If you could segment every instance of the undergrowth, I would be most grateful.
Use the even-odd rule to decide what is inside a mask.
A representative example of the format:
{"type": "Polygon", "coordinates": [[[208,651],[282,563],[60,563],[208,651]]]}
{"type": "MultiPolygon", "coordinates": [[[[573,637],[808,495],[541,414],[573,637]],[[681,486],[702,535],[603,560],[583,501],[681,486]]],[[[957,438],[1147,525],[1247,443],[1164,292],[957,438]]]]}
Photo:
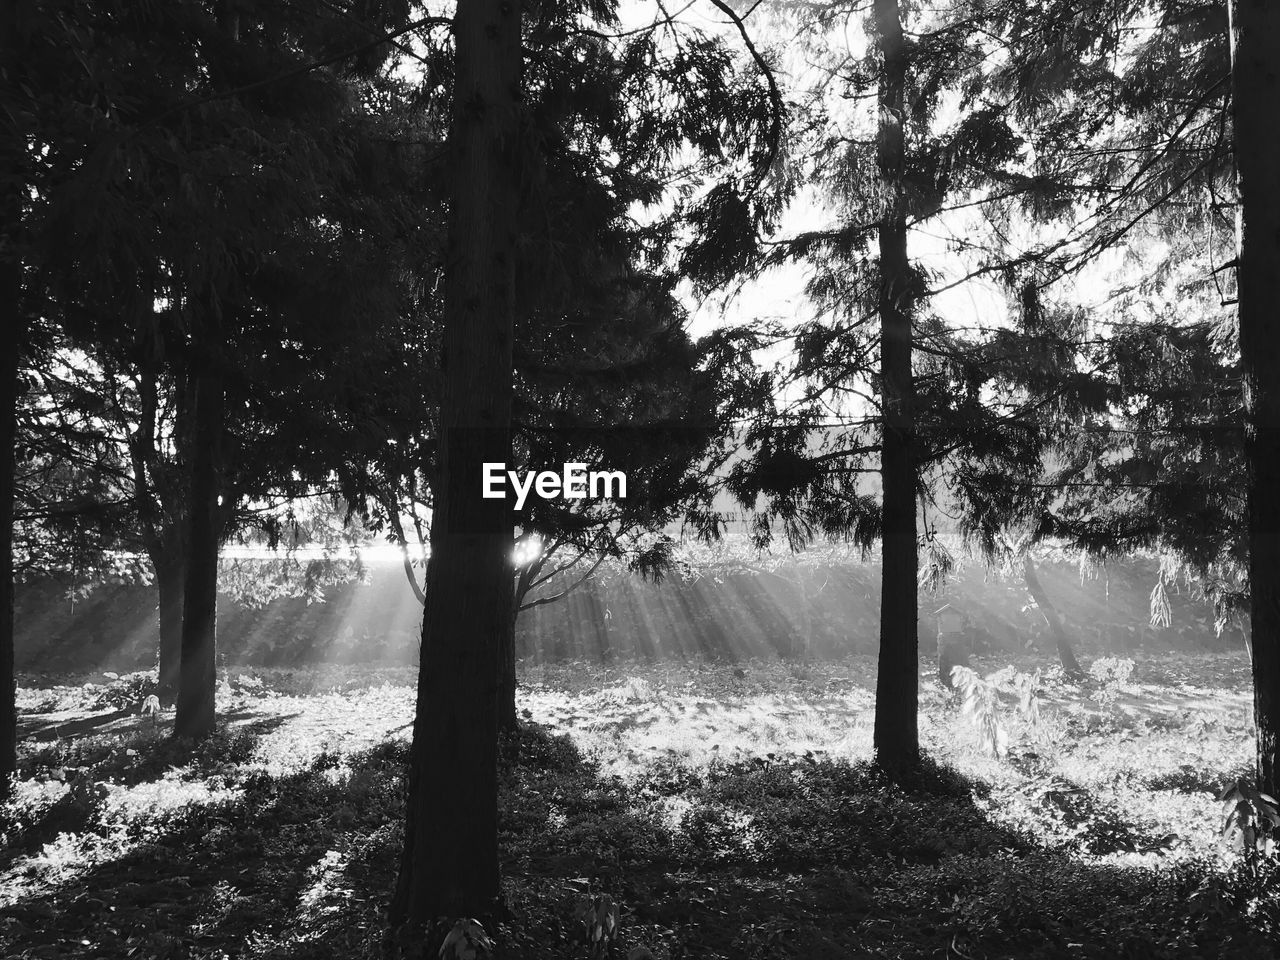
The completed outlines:
{"type": "MultiPolygon", "coordinates": [[[[499,957],[544,960],[584,957],[582,904],[617,904],[616,957],[643,946],[659,960],[884,957],[1255,958],[1274,955],[1280,941],[1276,858],[1183,850],[1185,831],[1168,826],[1204,814],[1216,831],[1220,816],[1216,790],[1235,769],[1215,738],[1242,736],[1229,714],[1211,724],[1150,725],[1080,691],[1081,716],[1105,715],[1113,726],[1075,729],[1062,718],[1071,689],[1054,687],[1041,697],[1042,720],[1056,716],[1053,745],[1018,739],[1005,759],[991,758],[960,736],[966,722],[944,692],[925,691],[926,727],[934,758],[913,777],[890,778],[832,740],[823,748],[641,752],[620,765],[615,728],[639,738],[647,728],[622,723],[656,710],[728,724],[772,676],[696,671],[694,689],[664,675],[606,675],[565,704],[567,736],[545,723],[525,722],[501,772],[501,840],[509,921],[490,931],[499,957]],[[1145,774],[1121,776],[1138,755],[1146,758],[1145,774]]],[[[25,751],[18,799],[6,809],[6,846],[0,876],[0,955],[8,957],[354,960],[382,956],[384,911],[401,850],[406,742],[401,738],[354,752],[337,743],[289,767],[262,752],[268,743],[270,690],[252,726],[228,729],[203,745],[180,744],[150,730],[50,742],[25,751]]],[[[836,725],[862,694],[850,666],[815,664],[806,678],[789,678],[821,698],[823,723],[836,725]]],[[[783,740],[812,721],[800,714],[780,720],[783,740]]],[[[360,703],[393,703],[398,693],[360,703]]],[[[548,716],[535,697],[530,712],[548,716]]]]}

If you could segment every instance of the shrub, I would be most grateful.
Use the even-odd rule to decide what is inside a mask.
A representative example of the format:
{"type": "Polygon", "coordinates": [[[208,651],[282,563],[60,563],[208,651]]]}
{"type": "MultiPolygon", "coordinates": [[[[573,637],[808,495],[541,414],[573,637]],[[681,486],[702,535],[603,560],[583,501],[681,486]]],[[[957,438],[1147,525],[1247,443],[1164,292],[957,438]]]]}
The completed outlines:
{"type": "Polygon", "coordinates": [[[953,681],[962,701],[962,713],[974,727],[982,751],[996,757],[1006,757],[1010,743],[1010,737],[1001,705],[1001,695],[1016,702],[1016,717],[1021,720],[1022,728],[1019,732],[1024,736],[1039,740],[1044,739],[1044,729],[1040,717],[1038,691],[1040,674],[1025,674],[1010,666],[982,678],[970,668],[956,665],[952,670],[953,681]]]}
{"type": "Polygon", "coordinates": [[[1089,676],[1102,686],[1100,699],[1110,702],[1129,681],[1134,669],[1134,660],[1126,658],[1114,658],[1104,657],[1093,661],[1088,668],[1089,676]]]}
{"type": "Polygon", "coordinates": [[[137,708],[150,696],[156,694],[158,689],[158,675],[155,669],[147,671],[138,671],[120,676],[113,673],[103,674],[110,682],[104,686],[86,685],[87,705],[89,709],[111,709],[120,710],[137,708]]]}
{"type": "Polygon", "coordinates": [[[655,690],[652,684],[646,679],[634,677],[628,677],[622,683],[604,692],[606,698],[620,705],[630,703],[649,702],[655,699],[655,690]]]}
{"type": "Polygon", "coordinates": [[[1247,857],[1255,855],[1270,856],[1276,849],[1276,839],[1280,834],[1280,815],[1275,798],[1258,790],[1252,783],[1242,779],[1226,789],[1220,798],[1224,805],[1225,820],[1221,832],[1224,837],[1237,842],[1242,853],[1247,857]]]}

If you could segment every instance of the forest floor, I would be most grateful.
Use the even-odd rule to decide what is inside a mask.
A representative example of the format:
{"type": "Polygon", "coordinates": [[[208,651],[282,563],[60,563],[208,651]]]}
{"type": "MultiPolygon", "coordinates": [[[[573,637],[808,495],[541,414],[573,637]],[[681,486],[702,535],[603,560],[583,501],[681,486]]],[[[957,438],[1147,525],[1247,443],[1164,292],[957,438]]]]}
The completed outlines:
{"type": "MultiPolygon", "coordinates": [[[[1275,862],[1242,859],[1221,836],[1221,791],[1249,771],[1253,752],[1248,669],[1245,657],[1164,655],[1135,662],[1098,660],[1079,684],[1030,659],[999,676],[1011,688],[1039,667],[1033,714],[1008,693],[982,711],[941,687],[923,660],[920,734],[933,764],[912,784],[892,784],[870,766],[874,660],[805,663],[554,665],[525,670],[520,701],[526,724],[503,765],[501,802],[504,879],[512,920],[496,931],[501,958],[582,958],[574,907],[593,892],[608,892],[623,908],[616,956],[643,944],[659,958],[1131,958],[1265,957],[1280,948],[1280,871],[1275,862]]],[[[408,670],[230,668],[219,688],[220,733],[195,749],[168,739],[172,713],[154,719],[136,714],[139,677],[26,678],[20,687],[21,775],[16,798],[0,815],[0,957],[355,959],[380,955],[384,910],[400,847],[404,764],[415,695],[408,670]]],[[[1007,662],[982,661],[978,673],[994,672],[1007,662]]]]}

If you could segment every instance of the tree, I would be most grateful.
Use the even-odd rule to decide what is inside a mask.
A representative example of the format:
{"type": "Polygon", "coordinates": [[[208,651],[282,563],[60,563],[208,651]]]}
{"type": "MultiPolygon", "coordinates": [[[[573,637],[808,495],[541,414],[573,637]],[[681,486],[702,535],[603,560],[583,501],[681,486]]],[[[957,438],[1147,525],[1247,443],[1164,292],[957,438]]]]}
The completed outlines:
{"type": "Polygon", "coordinates": [[[915,387],[912,366],[913,278],[907,254],[905,140],[907,55],[898,0],[876,0],[873,10],[875,44],[880,59],[879,108],[876,160],[886,199],[877,230],[879,249],[878,311],[880,324],[881,404],[883,415],[880,460],[882,488],[882,573],[879,664],[877,672],[874,747],[878,763],[895,771],[918,763],[918,649],[916,492],[918,483],[915,444],[915,387]]]}
{"type": "MultiPolygon", "coordinates": [[[[1214,4],[1160,4],[1158,31],[1128,30],[1151,5],[1115,0],[1028,3],[959,3],[930,11],[876,2],[869,22],[870,54],[860,59],[840,38],[833,55],[820,63],[805,126],[822,131],[800,168],[836,201],[839,223],[776,241],[763,264],[801,257],[815,269],[809,290],[817,317],[796,334],[791,394],[779,410],[747,433],[755,452],[730,477],[730,486],[748,508],[767,501],[758,519],[763,541],[777,521],[795,546],[822,534],[890,548],[889,505],[913,497],[966,511],[966,531],[982,548],[996,551],[998,516],[1032,541],[1068,533],[1092,483],[1113,490],[1124,469],[1139,465],[1123,448],[1161,447],[1170,466],[1194,456],[1197,428],[1191,419],[1183,442],[1163,430],[1131,444],[1112,428],[1124,419],[1120,403],[1200,417],[1218,398],[1187,383],[1165,382],[1151,402],[1134,383],[1153,379],[1128,353],[1142,333],[1111,339],[1078,311],[1047,304],[1047,288],[1091,267],[1102,253],[1139,238],[1159,211],[1171,234],[1208,225],[1211,237],[1222,207],[1222,78],[1214,67],[1221,45],[1214,4]],[[929,222],[953,237],[952,247],[972,262],[957,275],[941,276],[910,260],[901,274],[913,314],[909,328],[915,396],[913,485],[888,481],[902,454],[888,420],[902,416],[884,363],[896,348],[884,327],[885,231],[895,199],[904,205],[907,231],[929,222]],[[963,328],[942,312],[939,293],[987,277],[1002,280],[1007,308],[996,323],[978,315],[963,328]],[[904,51],[903,161],[892,177],[884,172],[885,96],[895,94],[900,64],[886,55],[884,38],[911,19],[904,51]],[[833,101],[833,89],[867,101],[874,86],[879,110],[873,120],[833,101]],[[958,117],[937,109],[946,90],[959,97],[958,117]]],[[[1188,542],[1193,525],[1231,512],[1185,474],[1154,486],[1147,506],[1158,510],[1169,541],[1188,542]],[[1194,501],[1206,506],[1189,522],[1177,518],[1176,506],[1194,501]]],[[[1140,527],[1124,528],[1136,511],[1091,525],[1095,544],[1154,535],[1149,514],[1140,527]]],[[[841,6],[785,15],[820,42],[851,8],[841,6]]],[[[917,576],[904,562],[895,581],[905,609],[917,576]]],[[[1206,332],[1164,335],[1157,337],[1175,352],[1206,332]]],[[[1186,361],[1199,372],[1216,366],[1212,349],[1186,361]]],[[[896,613],[883,627],[901,632],[905,616],[896,613]]]]}
{"type": "MultiPolygon", "coordinates": [[[[659,549],[636,535],[667,524],[700,490],[699,461],[722,432],[716,422],[739,377],[742,352],[721,337],[694,344],[684,330],[688,316],[673,295],[677,225],[689,215],[679,204],[673,212],[635,217],[634,208],[652,205],[675,185],[690,195],[704,178],[735,163],[730,152],[754,133],[759,96],[757,85],[742,82],[718,43],[689,29],[667,48],[655,43],[655,36],[677,28],[662,19],[650,32],[612,34],[570,27],[567,11],[546,9],[527,24],[525,82],[528,201],[517,210],[522,239],[516,279],[517,293],[513,446],[507,466],[517,470],[557,469],[569,461],[604,464],[627,473],[630,489],[626,501],[550,503],[533,498],[518,518],[517,546],[536,536],[542,546],[537,556],[514,572],[513,612],[564,593],[565,557],[582,573],[608,558],[650,569],[660,562],[659,549]],[[554,594],[525,595],[552,579],[558,579],[554,594]],[[681,143],[697,144],[692,160],[681,143]]],[[[372,499],[372,520],[399,546],[415,596],[426,600],[412,557],[429,532],[440,448],[429,415],[437,399],[425,388],[405,402],[425,415],[404,429],[405,408],[396,409],[395,443],[373,448],[349,470],[350,497],[372,499]]],[[[514,726],[514,637],[508,634],[501,659],[502,721],[514,726]]],[[[427,358],[439,355],[439,319],[424,297],[424,319],[413,342],[427,358]]],[[[445,250],[436,250],[419,268],[428,289],[443,268],[445,250]]]]}
{"type": "Polygon", "coordinates": [[[1280,8],[1263,0],[1234,0],[1232,77],[1234,129],[1240,201],[1239,216],[1238,320],[1246,433],[1245,460],[1247,466],[1249,573],[1255,720],[1258,732],[1257,773],[1259,789],[1274,797],[1280,792],[1280,499],[1280,389],[1274,379],[1280,364],[1280,335],[1275,328],[1274,312],[1280,293],[1276,264],[1280,261],[1280,133],[1273,120],[1280,84],[1275,65],[1280,55],[1280,8]]]}
{"type": "Polygon", "coordinates": [[[31,174],[27,137],[33,123],[25,88],[30,54],[41,49],[53,31],[44,11],[27,10],[20,3],[7,1],[0,5],[0,250],[0,319],[10,339],[3,368],[3,431],[3,477],[0,481],[0,600],[0,802],[9,797],[17,765],[16,678],[14,664],[14,542],[16,449],[18,437],[18,407],[23,390],[20,381],[23,363],[39,336],[30,314],[24,272],[30,246],[27,191],[31,174]]]}
{"type": "MultiPolygon", "coordinates": [[[[343,124],[380,100],[376,91],[362,103],[357,82],[375,76],[399,34],[440,24],[439,17],[406,23],[407,10],[396,3],[352,11],[324,2],[315,8],[249,12],[224,3],[148,7],[108,4],[92,8],[58,2],[6,7],[3,91],[5,223],[4,260],[25,295],[5,302],[19,311],[20,347],[59,327],[72,348],[147,382],[165,399],[170,388],[184,401],[201,394],[202,437],[216,441],[198,452],[206,460],[197,478],[189,476],[190,461],[178,464],[176,510],[157,517],[143,489],[158,480],[150,463],[133,476],[139,519],[159,523],[164,553],[193,547],[181,533],[193,481],[201,498],[201,530],[190,651],[202,665],[190,675],[200,689],[187,689],[180,730],[200,736],[212,723],[212,613],[215,608],[217,535],[255,485],[239,483],[255,452],[239,427],[271,425],[272,480],[286,479],[296,492],[303,444],[278,428],[292,419],[281,399],[307,381],[309,370],[283,359],[314,341],[315,316],[302,317],[295,327],[279,324],[278,295],[302,249],[335,244],[339,217],[318,202],[341,194],[340,180],[370,158],[363,133],[343,124]],[[225,455],[217,465],[208,460],[220,446],[225,455]],[[274,402],[276,418],[257,416],[274,402]],[[216,417],[220,395],[228,416],[216,417]],[[299,446],[283,454],[285,437],[299,446]]],[[[131,454],[146,453],[147,425],[125,418],[131,454]]],[[[173,588],[162,605],[166,641],[174,635],[173,588]]],[[[170,588],[190,564],[165,562],[161,569],[170,588]]],[[[55,511],[40,509],[23,517],[24,523],[48,524],[55,511]]],[[[370,223],[345,221],[341,243],[370,223]]],[[[174,657],[161,656],[167,680],[174,657]]],[[[139,407],[157,402],[150,389],[139,407]]],[[[24,348],[27,364],[43,362],[24,348]]],[[[337,318],[349,333],[352,316],[337,318]]]]}
{"type": "Polygon", "coordinates": [[[454,19],[455,63],[450,137],[452,196],[446,281],[440,420],[440,460],[428,564],[422,650],[409,777],[404,850],[390,913],[393,924],[426,925],[438,917],[491,917],[500,896],[497,838],[497,716],[496,681],[503,634],[510,629],[512,519],[506,501],[482,497],[482,464],[510,460],[517,207],[522,111],[521,5],[492,0],[460,4],[454,19]]]}
{"type": "MultiPolygon", "coordinates": [[[[16,680],[14,670],[14,587],[13,546],[17,426],[20,362],[26,329],[25,316],[21,304],[23,290],[21,261],[16,256],[15,231],[21,220],[20,181],[0,182],[0,221],[5,232],[0,237],[0,303],[5,313],[2,320],[11,337],[3,370],[0,374],[4,378],[2,438],[3,452],[0,481],[0,802],[8,798],[17,764],[16,680]]],[[[0,32],[8,39],[0,41],[5,47],[1,63],[6,72],[15,64],[9,48],[15,33],[10,19],[11,4],[5,3],[5,16],[0,17],[0,32]]],[[[7,170],[20,154],[15,132],[5,128],[0,162],[7,170]]]]}
{"type": "MultiPolygon", "coordinates": [[[[185,574],[197,603],[184,623],[187,672],[175,729],[182,735],[203,736],[211,730],[217,549],[244,498],[272,490],[297,493],[303,482],[323,475],[316,458],[337,459],[292,428],[313,373],[293,355],[315,355],[320,342],[333,343],[321,319],[352,333],[365,317],[332,309],[303,314],[281,290],[311,285],[327,254],[363,228],[379,242],[385,234],[342,195],[370,151],[353,147],[368,130],[357,94],[364,76],[378,71],[387,48],[383,20],[395,22],[396,11],[375,11],[363,20],[328,6],[319,18],[284,10],[258,17],[219,5],[133,12],[104,10],[76,21],[96,45],[88,69],[125,108],[97,116],[97,125],[55,142],[48,156],[87,152],[92,158],[48,186],[45,234],[62,238],[47,256],[50,309],[64,317],[84,317],[79,344],[105,368],[149,385],[136,404],[138,419],[125,428],[132,454],[146,460],[152,436],[143,416],[160,390],[186,418],[174,433],[202,441],[180,467],[185,473],[170,504],[157,512],[142,494],[159,479],[145,461],[133,471],[140,515],[148,513],[186,549],[185,574]],[[277,52],[284,45],[301,65],[282,73],[277,52]],[[353,48],[351,36],[366,37],[372,29],[379,41],[353,48]],[[98,200],[89,216],[78,201],[88,193],[98,200]],[[126,316],[136,327],[113,328],[111,316],[126,316]],[[109,70],[96,58],[99,47],[111,50],[109,70]]],[[[339,341],[341,356],[354,353],[339,341]]]]}
{"type": "Polygon", "coordinates": [[[1089,3],[1029,3],[1007,6],[1008,58],[987,79],[1036,147],[1030,174],[1052,190],[1036,192],[1039,229],[1030,244],[993,254],[980,269],[1017,268],[1018,323],[1028,337],[1020,348],[1006,336],[992,342],[1017,360],[1003,365],[999,380],[1041,413],[1035,436],[1024,436],[1022,454],[963,463],[948,481],[965,513],[964,525],[981,548],[1003,550],[998,515],[1026,545],[1046,539],[1066,540],[1099,558],[1119,549],[1156,547],[1166,559],[1154,597],[1175,566],[1194,577],[1217,608],[1219,627],[1246,598],[1240,583],[1246,559],[1243,539],[1242,432],[1238,407],[1235,332],[1224,270],[1233,264],[1226,5],[1214,2],[1145,5],[1116,0],[1089,3]],[[1088,309],[1074,303],[1066,283],[1078,274],[1113,286],[1109,295],[1088,309]],[[1104,253],[1124,250],[1133,265],[1114,282],[1098,266],[1104,253]]]}
{"type": "MultiPolygon", "coordinates": [[[[1090,400],[1096,420],[1073,441],[1047,479],[1060,491],[1055,504],[1041,513],[1041,534],[1067,537],[1093,551],[1156,543],[1196,576],[1217,608],[1219,627],[1234,608],[1249,604],[1260,786],[1275,792],[1280,665],[1275,638],[1279,619],[1274,589],[1278,557],[1274,498],[1259,492],[1273,489],[1278,475],[1276,430],[1280,404],[1268,377],[1280,352],[1265,315],[1274,298],[1278,161],[1275,131],[1266,126],[1277,79],[1267,65],[1274,59],[1280,22],[1274,5],[1236,0],[1147,5],[1118,0],[1027,4],[1012,18],[1023,41],[1012,47],[1005,78],[1019,112],[1047,134],[1038,154],[1080,167],[1093,207],[1066,236],[1029,255],[1059,277],[1078,272],[1104,251],[1154,236],[1166,244],[1162,276],[1189,260],[1198,267],[1199,282],[1183,285],[1211,300],[1192,321],[1127,326],[1094,353],[1104,389],[1090,400]],[[1219,275],[1237,267],[1236,318],[1220,309],[1233,303],[1219,275]],[[1151,30],[1131,31],[1133,24],[1155,12],[1151,30]],[[1039,42],[1051,30],[1066,46],[1039,42]],[[1065,66],[1056,72],[1043,69],[1051,56],[1065,66]],[[1144,37],[1134,45],[1125,43],[1130,32],[1144,37]],[[1234,252],[1220,249],[1235,234],[1234,252]]],[[[1152,598],[1162,596],[1164,573],[1152,598]]]]}
{"type": "MultiPolygon", "coordinates": [[[[960,10],[914,11],[910,41],[903,24],[908,12],[895,0],[876,0],[866,21],[869,40],[864,56],[850,56],[841,38],[820,65],[802,127],[819,133],[793,175],[813,178],[831,199],[839,222],[775,241],[759,268],[799,259],[814,268],[808,288],[815,316],[794,334],[795,358],[785,376],[789,389],[779,408],[746,433],[754,453],[735,467],[728,484],[740,503],[756,511],[760,542],[769,541],[771,524],[780,523],[794,548],[821,536],[848,539],[867,548],[878,538],[882,552],[881,648],[874,741],[878,760],[886,769],[903,770],[917,764],[919,514],[942,463],[990,448],[1018,415],[989,396],[990,374],[970,359],[982,348],[982,338],[953,331],[931,305],[928,275],[908,254],[908,235],[919,225],[947,216],[949,202],[959,209],[989,202],[975,195],[1019,164],[1021,143],[999,111],[980,103],[946,123],[936,117],[941,90],[968,90],[983,60],[982,17],[966,18],[960,10]],[[873,98],[874,116],[856,106],[873,98]]],[[[799,26],[825,48],[834,24],[854,8],[842,6],[820,11],[799,26]]]]}
{"type": "MultiPolygon", "coordinates": [[[[738,76],[721,42],[660,17],[648,31],[619,31],[611,6],[585,11],[602,29],[583,28],[579,9],[541,8],[529,18],[525,52],[515,10],[486,2],[460,8],[456,24],[449,177],[451,229],[447,255],[438,458],[431,484],[432,515],[423,646],[405,849],[391,913],[393,921],[421,924],[441,915],[490,914],[497,894],[495,783],[497,703],[493,696],[501,649],[511,629],[512,517],[499,500],[482,501],[478,486],[481,462],[513,462],[506,410],[512,371],[542,383],[516,395],[521,400],[560,378],[556,404],[533,403],[516,417],[528,437],[555,437],[556,416],[576,394],[562,384],[575,374],[548,362],[588,345],[596,355],[631,349],[638,368],[656,357],[623,339],[610,346],[607,319],[617,309],[633,323],[652,310],[663,336],[677,328],[670,308],[669,251],[680,227],[699,223],[708,201],[697,195],[707,176],[735,170],[744,154],[771,158],[777,147],[761,149],[777,100],[738,76]],[[654,207],[671,195],[673,183],[689,189],[672,214],[637,223],[628,205],[654,207]],[[511,322],[523,322],[522,357],[512,357],[511,322]],[[606,85],[575,83],[584,65],[606,85]],[[692,146],[694,159],[681,166],[672,161],[692,146]],[[530,307],[516,313],[514,295],[530,307]]],[[[593,405],[619,395],[645,401],[644,391],[616,386],[632,374],[626,364],[607,364],[579,381],[615,382],[611,392],[587,393],[593,405]]],[[[587,421],[598,428],[596,441],[543,444],[549,456],[595,447],[616,429],[606,410],[588,408],[587,421]]],[[[680,393],[676,388],[652,400],[669,407],[680,393]]],[[[684,478],[688,456],[685,460],[663,483],[684,478]]],[[[520,453],[537,464],[537,449],[520,453]]]]}

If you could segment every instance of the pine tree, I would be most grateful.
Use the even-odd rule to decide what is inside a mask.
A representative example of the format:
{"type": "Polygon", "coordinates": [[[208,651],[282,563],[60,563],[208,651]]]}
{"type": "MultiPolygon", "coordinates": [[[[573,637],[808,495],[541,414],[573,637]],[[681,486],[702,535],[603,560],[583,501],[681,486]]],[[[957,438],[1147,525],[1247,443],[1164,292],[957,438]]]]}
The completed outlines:
{"type": "Polygon", "coordinates": [[[879,665],[877,673],[874,745],[877,762],[888,769],[900,770],[918,763],[918,616],[916,590],[917,552],[917,471],[915,443],[915,386],[912,366],[914,279],[907,252],[906,156],[907,54],[898,0],[876,0],[873,10],[875,44],[880,63],[876,160],[886,199],[877,229],[879,250],[877,311],[880,324],[881,403],[883,425],[880,445],[882,570],[879,665]]]}
{"type": "MultiPolygon", "coordinates": [[[[987,396],[993,373],[983,368],[984,338],[951,330],[930,302],[929,276],[908,254],[908,238],[918,226],[947,217],[953,210],[992,203],[982,192],[1017,179],[1023,144],[1002,113],[974,97],[975,75],[985,58],[984,17],[966,16],[967,8],[926,13],[881,0],[869,10],[866,55],[850,59],[839,42],[809,101],[804,129],[821,131],[792,176],[808,176],[821,186],[836,213],[837,222],[776,241],[761,266],[802,260],[814,270],[808,289],[816,317],[794,332],[795,358],[785,376],[790,388],[777,409],[748,430],[745,440],[755,453],[736,467],[728,486],[743,505],[756,511],[758,541],[766,544],[779,526],[794,548],[824,536],[849,540],[866,549],[879,539],[883,555],[880,670],[877,683],[876,752],[884,767],[900,771],[917,763],[919,515],[944,464],[999,446],[1024,414],[987,396]],[[944,121],[937,114],[943,90],[965,94],[968,109],[944,121]],[[847,103],[869,102],[874,94],[874,117],[847,103]],[[909,39],[903,21],[912,16],[909,39]]],[[[849,10],[830,8],[797,22],[821,49],[833,24],[849,10]]]]}

